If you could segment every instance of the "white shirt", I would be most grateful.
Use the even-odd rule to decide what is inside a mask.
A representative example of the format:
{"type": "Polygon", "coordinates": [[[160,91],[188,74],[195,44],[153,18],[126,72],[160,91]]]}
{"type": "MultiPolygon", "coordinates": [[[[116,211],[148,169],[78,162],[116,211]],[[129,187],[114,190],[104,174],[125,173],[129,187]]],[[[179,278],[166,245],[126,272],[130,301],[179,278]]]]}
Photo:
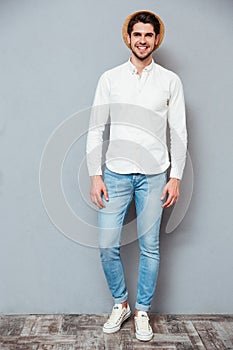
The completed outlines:
{"type": "Polygon", "coordinates": [[[140,78],[136,68],[129,59],[127,62],[105,72],[101,76],[98,83],[91,112],[86,146],[87,164],[89,176],[102,175],[101,162],[102,162],[103,134],[108,118],[110,118],[110,132],[109,143],[106,154],[106,165],[112,171],[123,174],[130,173],[156,174],[165,171],[171,165],[170,177],[181,179],[186,159],[187,139],[185,108],[182,83],[179,77],[173,72],[152,61],[149,65],[144,68],[140,78]],[[169,157],[166,136],[167,125],[169,125],[170,133],[170,147],[171,161],[169,157]]]}

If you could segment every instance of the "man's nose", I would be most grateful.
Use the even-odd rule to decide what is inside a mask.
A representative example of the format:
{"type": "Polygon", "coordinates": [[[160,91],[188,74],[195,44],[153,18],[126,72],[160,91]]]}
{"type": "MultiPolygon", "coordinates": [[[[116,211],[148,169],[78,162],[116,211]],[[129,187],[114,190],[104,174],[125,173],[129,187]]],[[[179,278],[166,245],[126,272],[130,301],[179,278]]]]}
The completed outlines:
{"type": "Polygon", "coordinates": [[[141,36],[140,41],[142,44],[146,42],[146,38],[143,36],[141,36]]]}

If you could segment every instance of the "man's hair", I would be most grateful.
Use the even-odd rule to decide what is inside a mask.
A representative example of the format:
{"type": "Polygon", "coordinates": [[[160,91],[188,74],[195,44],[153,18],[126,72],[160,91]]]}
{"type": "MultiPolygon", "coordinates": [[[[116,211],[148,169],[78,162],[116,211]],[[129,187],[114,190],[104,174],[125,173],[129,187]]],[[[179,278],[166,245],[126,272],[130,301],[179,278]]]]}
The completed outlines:
{"type": "Polygon", "coordinates": [[[150,23],[153,27],[156,34],[156,35],[160,33],[160,24],[158,20],[154,15],[143,11],[133,16],[129,22],[127,30],[128,33],[131,37],[131,35],[133,28],[134,25],[139,22],[146,23],[150,23]]]}

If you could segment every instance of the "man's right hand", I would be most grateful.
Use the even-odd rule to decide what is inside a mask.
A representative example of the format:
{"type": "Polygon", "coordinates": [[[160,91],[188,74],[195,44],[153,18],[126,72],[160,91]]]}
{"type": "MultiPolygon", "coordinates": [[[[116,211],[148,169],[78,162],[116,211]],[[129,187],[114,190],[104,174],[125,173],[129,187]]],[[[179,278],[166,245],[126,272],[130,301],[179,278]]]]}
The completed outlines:
{"type": "Polygon", "coordinates": [[[107,201],[109,199],[107,189],[102,179],[102,176],[100,175],[93,175],[95,176],[91,176],[91,186],[90,193],[91,201],[100,208],[106,207],[101,197],[102,191],[104,194],[104,196],[107,201]]]}

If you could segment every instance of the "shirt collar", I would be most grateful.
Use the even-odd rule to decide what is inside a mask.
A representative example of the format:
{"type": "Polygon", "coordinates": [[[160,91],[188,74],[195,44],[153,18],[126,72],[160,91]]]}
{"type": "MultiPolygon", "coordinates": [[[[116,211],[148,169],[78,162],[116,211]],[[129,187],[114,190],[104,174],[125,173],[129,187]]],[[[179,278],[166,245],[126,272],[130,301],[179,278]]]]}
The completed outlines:
{"type": "MultiPolygon", "coordinates": [[[[135,65],[131,62],[130,57],[128,60],[128,66],[130,70],[131,73],[133,74],[137,74],[137,69],[135,65]]],[[[151,71],[153,67],[155,62],[154,61],[152,57],[152,62],[143,69],[143,71],[148,72],[150,72],[151,71]]]]}

